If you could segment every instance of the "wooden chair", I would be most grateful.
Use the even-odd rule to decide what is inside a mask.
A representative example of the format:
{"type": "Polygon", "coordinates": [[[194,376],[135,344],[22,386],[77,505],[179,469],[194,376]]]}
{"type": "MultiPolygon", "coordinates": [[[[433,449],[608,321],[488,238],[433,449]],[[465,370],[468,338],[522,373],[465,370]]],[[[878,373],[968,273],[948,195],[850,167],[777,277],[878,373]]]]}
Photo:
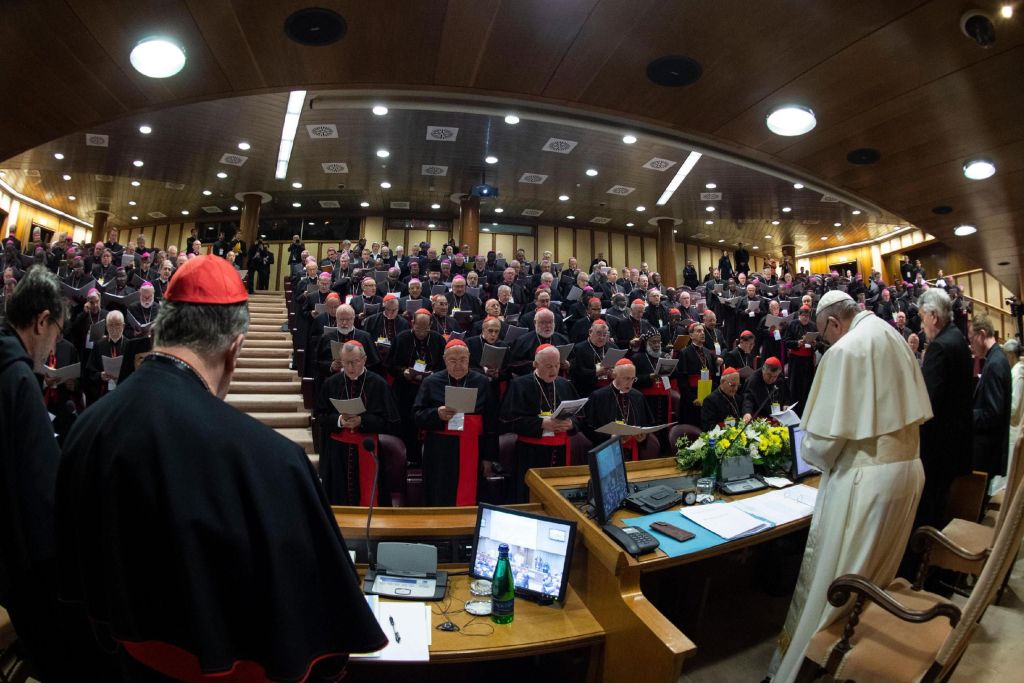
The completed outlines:
{"type": "MultiPolygon", "coordinates": [[[[980,574],[987,561],[994,543],[1005,521],[1008,506],[1004,504],[997,512],[994,526],[987,526],[968,519],[955,518],[940,531],[928,526],[917,529],[911,539],[912,549],[922,553],[922,560],[914,586],[915,590],[921,588],[930,568],[937,567],[972,575],[980,574]]],[[[1015,446],[1015,454],[1007,482],[1010,501],[1019,493],[1021,482],[1024,477],[1024,465],[1019,461],[1023,441],[1019,438],[1015,446]]]]}
{"type": "Polygon", "coordinates": [[[811,640],[796,681],[806,683],[827,672],[836,681],[891,681],[895,683],[947,681],[954,672],[982,617],[1016,558],[1024,531],[1024,496],[1014,495],[1004,516],[997,535],[975,588],[962,610],[943,597],[913,588],[903,579],[897,579],[884,590],[855,574],[839,577],[829,587],[828,599],[833,606],[842,607],[854,596],[855,602],[849,614],[821,630],[811,640]]]}

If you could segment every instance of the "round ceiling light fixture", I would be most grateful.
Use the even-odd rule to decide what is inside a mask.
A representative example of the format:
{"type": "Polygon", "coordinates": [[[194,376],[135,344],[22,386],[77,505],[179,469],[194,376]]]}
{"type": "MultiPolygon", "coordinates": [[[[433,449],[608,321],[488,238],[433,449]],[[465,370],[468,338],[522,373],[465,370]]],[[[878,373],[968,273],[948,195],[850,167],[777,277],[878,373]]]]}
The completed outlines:
{"type": "Polygon", "coordinates": [[[496,207],[494,210],[494,212],[500,214],[504,212],[504,209],[500,207],[496,207]]]}
{"type": "Polygon", "coordinates": [[[801,183],[794,183],[793,186],[793,188],[799,190],[804,188],[804,185],[801,183]]]}
{"type": "Polygon", "coordinates": [[[636,207],[636,211],[638,212],[642,212],[646,211],[646,207],[642,205],[636,207]]]}
{"type": "Polygon", "coordinates": [[[301,208],[302,204],[299,202],[293,202],[292,205],[293,208],[301,208]]]}
{"type": "Polygon", "coordinates": [[[511,125],[517,125],[520,121],[520,117],[514,114],[509,114],[504,117],[505,123],[511,125]]]}
{"type": "Polygon", "coordinates": [[[438,203],[433,203],[430,208],[433,209],[440,209],[441,207],[442,206],[438,203]]]}
{"type": "Polygon", "coordinates": [[[954,228],[954,234],[959,237],[968,236],[976,233],[977,231],[976,226],[968,224],[961,224],[954,228]]]}
{"type": "Polygon", "coordinates": [[[240,208],[236,205],[231,205],[228,209],[232,211],[236,211],[240,208]]]}
{"type": "Polygon", "coordinates": [[[596,177],[599,173],[597,169],[590,168],[585,171],[585,174],[590,177],[596,177]]]}
{"type": "Polygon", "coordinates": [[[384,149],[380,149],[376,151],[376,155],[381,158],[387,158],[390,156],[390,152],[388,150],[384,149]]]}
{"type": "Polygon", "coordinates": [[[387,181],[384,181],[380,183],[380,187],[383,189],[390,189],[392,185],[391,184],[391,183],[387,181]]]}
{"type": "Polygon", "coordinates": [[[136,180],[132,180],[130,184],[134,187],[138,187],[141,185],[140,181],[136,180]]]}
{"type": "Polygon", "coordinates": [[[558,196],[559,201],[567,201],[571,198],[567,195],[563,195],[565,194],[558,196]]]}
{"type": "Polygon", "coordinates": [[[834,227],[841,227],[841,222],[836,222],[832,225],[834,225],[834,227]]]}
{"type": "Polygon", "coordinates": [[[705,185],[706,189],[712,190],[717,188],[717,184],[713,182],[710,182],[705,185]]]}
{"type": "Polygon", "coordinates": [[[851,211],[852,216],[853,215],[861,215],[862,211],[858,209],[855,209],[851,211]]]}
{"type": "Polygon", "coordinates": [[[138,216],[134,215],[132,217],[131,215],[131,220],[138,220],[138,216]]]}
{"type": "Polygon", "coordinates": [[[632,222],[628,222],[624,225],[626,225],[626,227],[634,227],[635,224],[632,222]]]}
{"type": "Polygon", "coordinates": [[[687,56],[679,55],[672,55],[659,58],[649,63],[646,69],[647,78],[652,82],[663,87],[684,87],[692,84],[699,80],[702,74],[702,67],[697,61],[687,56]]]}
{"type": "Polygon", "coordinates": [[[137,204],[138,203],[134,200],[130,200],[127,202],[129,206],[136,206],[137,204]]]}
{"type": "Polygon", "coordinates": [[[202,193],[204,196],[208,196],[212,195],[212,191],[206,189],[202,191],[202,193]]]}
{"type": "Polygon", "coordinates": [[[711,220],[706,220],[705,223],[707,225],[713,225],[715,221],[711,220]]]}
{"type": "Polygon", "coordinates": [[[190,212],[187,210],[182,210],[181,213],[183,215],[189,215],[190,212]]]}
{"type": "Polygon", "coordinates": [[[816,125],[816,118],[814,113],[809,107],[793,104],[786,104],[772,110],[766,118],[766,125],[771,132],[783,136],[797,136],[805,134],[813,129],[816,125]]]}
{"type": "Polygon", "coordinates": [[[237,148],[243,151],[247,151],[251,149],[251,147],[250,143],[243,141],[238,143],[237,148]]]}
{"type": "Polygon", "coordinates": [[[710,206],[710,205],[705,208],[706,213],[707,212],[713,212],[716,210],[714,206],[710,206]]]}
{"type": "Polygon", "coordinates": [[[781,221],[777,220],[772,220],[771,223],[773,225],[779,225],[781,221]]]}
{"type": "Polygon", "coordinates": [[[222,179],[226,179],[229,175],[225,172],[221,171],[216,174],[216,177],[222,179]]]}
{"type": "Polygon", "coordinates": [[[152,133],[152,127],[148,125],[141,125],[138,129],[140,133],[144,135],[148,135],[152,133]]]}
{"type": "Polygon", "coordinates": [[[318,47],[329,45],[343,38],[347,31],[347,23],[341,15],[331,10],[318,7],[300,9],[288,16],[284,25],[284,32],[292,40],[303,45],[318,47]]]}
{"type": "Polygon", "coordinates": [[[376,105],[372,108],[372,112],[374,115],[381,116],[387,115],[389,111],[388,107],[381,105],[376,105]]]}
{"type": "Polygon", "coordinates": [[[491,164],[492,165],[498,163],[499,160],[496,156],[490,155],[484,159],[487,164],[491,164]]]}
{"type": "Polygon", "coordinates": [[[996,166],[991,160],[982,158],[969,160],[963,164],[963,175],[969,179],[976,180],[986,179],[996,174],[996,166]]]}
{"type": "Polygon", "coordinates": [[[637,137],[631,134],[623,135],[622,142],[625,144],[633,144],[637,142],[637,137]]]}
{"type": "Polygon", "coordinates": [[[792,211],[792,208],[787,206],[786,207],[782,207],[781,211],[785,213],[788,213],[792,211]]]}
{"type": "Polygon", "coordinates": [[[76,196],[74,195],[68,195],[68,199],[72,201],[74,201],[76,200],[76,196]]]}
{"type": "Polygon", "coordinates": [[[572,215],[567,215],[566,218],[568,220],[574,220],[576,216],[572,215]]]}
{"type": "Polygon", "coordinates": [[[130,54],[130,62],[135,69],[144,76],[160,79],[174,76],[184,68],[186,61],[186,55],[184,49],[174,41],[165,37],[150,37],[139,42],[132,50],[130,54]]]}
{"type": "Polygon", "coordinates": [[[301,189],[304,185],[300,182],[296,181],[292,183],[292,187],[296,189],[301,189]]]}
{"type": "Polygon", "coordinates": [[[72,176],[68,174],[65,174],[61,176],[64,181],[70,181],[72,178],[72,176]]]}
{"type": "Polygon", "coordinates": [[[141,160],[135,160],[132,162],[134,167],[142,167],[145,163],[141,160]]]}
{"type": "Polygon", "coordinates": [[[58,160],[62,160],[65,158],[63,154],[58,152],[53,154],[54,158],[58,160]]]}
{"type": "Polygon", "coordinates": [[[367,208],[370,206],[369,202],[364,201],[360,203],[360,206],[363,208],[367,208]]]}

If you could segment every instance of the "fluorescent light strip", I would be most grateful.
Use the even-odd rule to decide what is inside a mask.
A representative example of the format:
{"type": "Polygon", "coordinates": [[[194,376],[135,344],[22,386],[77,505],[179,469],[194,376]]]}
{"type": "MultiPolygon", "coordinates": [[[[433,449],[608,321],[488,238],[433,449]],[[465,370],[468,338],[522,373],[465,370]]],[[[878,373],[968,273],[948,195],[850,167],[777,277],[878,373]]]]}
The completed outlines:
{"type": "Polygon", "coordinates": [[[657,202],[658,207],[667,203],[678,188],[695,166],[701,157],[701,153],[695,151],[691,151],[687,158],[668,185],[666,189],[657,202]]]}
{"type": "Polygon", "coordinates": [[[299,121],[306,94],[305,90],[290,92],[283,125],[275,174],[275,179],[286,179],[288,167],[299,121]]]}
{"type": "Polygon", "coordinates": [[[7,192],[20,201],[34,206],[62,217],[87,228],[92,229],[94,225],[46,204],[38,201],[21,193],[4,181],[0,179],[0,188],[7,192]]]}
{"type": "Polygon", "coordinates": [[[797,258],[803,258],[817,255],[875,244],[879,244],[905,232],[917,229],[913,226],[908,226],[897,230],[893,231],[883,236],[869,240],[859,242],[825,249],[797,254],[797,258]]]}

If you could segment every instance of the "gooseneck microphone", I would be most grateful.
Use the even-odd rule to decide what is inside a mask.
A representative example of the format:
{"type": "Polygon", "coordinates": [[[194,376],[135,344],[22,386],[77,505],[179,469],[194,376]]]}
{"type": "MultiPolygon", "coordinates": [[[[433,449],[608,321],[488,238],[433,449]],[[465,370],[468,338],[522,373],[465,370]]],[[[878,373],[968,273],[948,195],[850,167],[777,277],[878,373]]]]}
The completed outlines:
{"type": "Polygon", "coordinates": [[[372,455],[374,463],[374,468],[373,487],[371,491],[365,537],[368,568],[375,571],[375,563],[370,542],[370,531],[374,506],[374,502],[377,496],[378,487],[379,469],[380,471],[378,456],[375,449],[375,443],[373,439],[369,438],[363,438],[362,447],[372,455]]]}

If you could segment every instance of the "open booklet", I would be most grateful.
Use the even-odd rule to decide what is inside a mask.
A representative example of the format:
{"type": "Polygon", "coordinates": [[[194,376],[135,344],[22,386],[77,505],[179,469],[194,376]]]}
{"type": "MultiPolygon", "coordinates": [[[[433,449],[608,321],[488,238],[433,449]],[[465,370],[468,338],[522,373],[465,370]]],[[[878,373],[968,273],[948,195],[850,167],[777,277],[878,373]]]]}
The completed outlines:
{"type": "Polygon", "coordinates": [[[360,415],[366,412],[365,405],[360,397],[349,399],[337,399],[331,398],[330,401],[339,414],[352,416],[356,415],[360,415]]]}
{"type": "Polygon", "coordinates": [[[574,416],[581,411],[590,398],[581,398],[581,399],[561,401],[552,413],[551,417],[555,419],[568,419],[574,416]]]}
{"type": "Polygon", "coordinates": [[[508,350],[507,346],[500,347],[484,343],[480,360],[480,366],[490,369],[498,369],[502,367],[508,350]]]}
{"type": "Polygon", "coordinates": [[[609,348],[606,352],[604,357],[601,362],[601,366],[605,368],[610,368],[614,367],[617,361],[625,357],[627,353],[627,349],[609,348]]]}
{"type": "Polygon", "coordinates": [[[47,366],[42,366],[37,369],[37,373],[43,375],[46,379],[53,380],[57,380],[61,382],[80,378],[81,374],[81,363],[75,363],[59,368],[51,368],[47,366]]]}
{"type": "Polygon", "coordinates": [[[657,432],[676,424],[675,422],[661,425],[645,427],[625,424],[617,421],[613,421],[595,430],[598,432],[615,436],[633,436],[641,434],[648,434],[657,432]]]}
{"type": "Polygon", "coordinates": [[[770,416],[784,426],[798,426],[800,423],[800,417],[795,413],[793,409],[800,402],[796,402],[786,407],[786,409],[778,412],[772,412],[770,416]]]}

